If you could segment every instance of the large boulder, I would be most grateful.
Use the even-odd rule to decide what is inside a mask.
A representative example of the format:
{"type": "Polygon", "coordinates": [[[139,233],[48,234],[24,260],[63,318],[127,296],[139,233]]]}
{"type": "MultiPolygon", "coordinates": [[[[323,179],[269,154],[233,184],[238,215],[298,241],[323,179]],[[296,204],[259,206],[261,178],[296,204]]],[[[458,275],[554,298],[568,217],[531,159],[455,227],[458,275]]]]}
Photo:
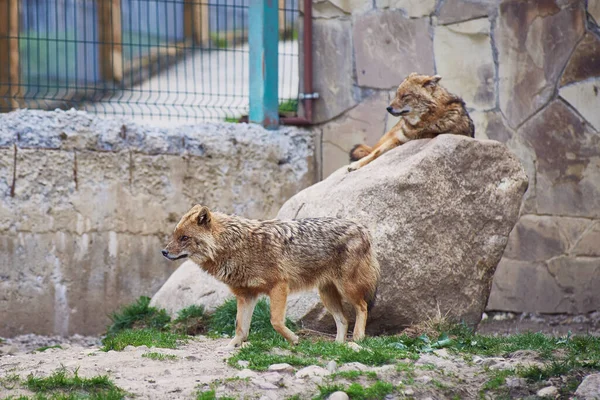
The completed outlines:
{"type": "Polygon", "coordinates": [[[206,311],[210,312],[220,305],[228,298],[233,296],[227,285],[217,280],[201,269],[198,265],[189,260],[182,263],[159,290],[151,299],[150,306],[161,309],[165,309],[170,316],[176,317],[178,312],[182,309],[194,305],[203,306],[206,311]]]}
{"type": "MultiPolygon", "coordinates": [[[[344,166],[325,180],[302,191],[287,201],[277,216],[282,219],[331,216],[351,219],[366,225],[371,231],[382,271],[376,304],[370,315],[368,330],[372,333],[395,332],[404,327],[427,320],[440,314],[456,321],[463,321],[474,327],[479,323],[490,293],[494,272],[501,258],[511,231],[518,217],[522,198],[528,186],[528,179],[521,164],[505,145],[491,140],[479,140],[453,135],[442,135],[434,139],[412,141],[386,153],[373,162],[350,174],[344,166]]],[[[290,303],[288,314],[298,316],[305,327],[323,330],[334,330],[333,320],[324,310],[314,291],[290,303]]]]}

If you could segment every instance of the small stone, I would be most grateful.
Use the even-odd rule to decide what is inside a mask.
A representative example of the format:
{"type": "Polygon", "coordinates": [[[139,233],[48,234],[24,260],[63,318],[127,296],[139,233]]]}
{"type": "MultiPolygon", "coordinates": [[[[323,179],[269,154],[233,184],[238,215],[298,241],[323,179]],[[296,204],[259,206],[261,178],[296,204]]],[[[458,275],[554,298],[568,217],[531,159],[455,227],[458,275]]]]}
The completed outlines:
{"type": "Polygon", "coordinates": [[[337,371],[337,364],[334,360],[330,360],[332,361],[329,361],[326,367],[326,368],[329,372],[333,374],[334,373],[337,371]]]}
{"type": "MultiPolygon", "coordinates": [[[[188,355],[190,356],[186,356],[185,359],[191,361],[197,361],[198,359],[198,358],[192,355],[188,355]]],[[[239,360],[238,363],[239,365],[239,360]]]]}
{"type": "Polygon", "coordinates": [[[237,364],[241,367],[243,368],[247,368],[250,364],[250,362],[245,360],[238,360],[237,364]]]}
{"type": "Polygon", "coordinates": [[[487,314],[487,313],[484,312],[482,315],[481,321],[483,321],[481,322],[485,321],[489,318],[487,314]]]}
{"type": "Polygon", "coordinates": [[[475,364],[480,364],[484,362],[484,359],[482,357],[478,356],[473,356],[472,362],[475,364]]]}
{"type": "Polygon", "coordinates": [[[137,349],[141,351],[145,351],[149,350],[149,347],[145,345],[140,345],[142,346],[138,346],[137,349]]]}
{"type": "Polygon", "coordinates": [[[506,386],[509,388],[515,388],[515,389],[519,388],[526,387],[527,383],[525,379],[524,378],[508,377],[505,380],[506,386]]]}
{"type": "Polygon", "coordinates": [[[322,367],[313,365],[312,366],[308,366],[298,371],[295,375],[298,378],[305,378],[314,376],[318,376],[321,377],[330,375],[330,372],[326,369],[322,367]]]}
{"type": "Polygon", "coordinates": [[[135,351],[136,349],[136,347],[131,345],[127,345],[123,350],[123,351],[128,352],[135,351]]]}
{"type": "Polygon", "coordinates": [[[450,356],[447,350],[448,349],[440,349],[438,350],[434,350],[433,353],[439,357],[441,357],[446,358],[450,356]]]}
{"type": "MultiPolygon", "coordinates": [[[[270,365],[268,369],[269,371],[278,372],[286,372],[293,373],[295,369],[289,364],[285,363],[280,363],[278,364],[274,364],[270,365]]],[[[239,363],[241,361],[238,361],[238,365],[239,363]]]]}
{"type": "Polygon", "coordinates": [[[337,392],[333,392],[328,398],[330,400],[349,400],[349,396],[344,392],[342,391],[335,391],[337,392]]]}
{"type": "Polygon", "coordinates": [[[420,382],[421,383],[426,384],[432,381],[433,379],[432,377],[425,375],[418,377],[414,379],[416,382],[420,382]]]}
{"type": "Polygon", "coordinates": [[[339,369],[340,372],[353,371],[364,371],[369,370],[367,366],[361,363],[357,362],[353,362],[342,365],[339,369]]]}
{"type": "Polygon", "coordinates": [[[404,390],[403,393],[406,396],[413,396],[415,393],[413,389],[409,388],[408,388],[404,390]]]}
{"type": "Polygon", "coordinates": [[[280,388],[276,385],[266,381],[259,379],[255,379],[252,383],[261,389],[268,390],[276,389],[280,388]]]}
{"type": "Polygon", "coordinates": [[[557,388],[553,386],[549,386],[541,389],[535,394],[538,396],[544,398],[553,398],[557,396],[558,394],[558,390],[557,388]]]}
{"type": "Polygon", "coordinates": [[[247,369],[243,369],[243,370],[237,373],[236,376],[237,377],[241,379],[253,378],[257,377],[258,374],[255,372],[251,370],[247,369]]]}
{"type": "Polygon", "coordinates": [[[270,383],[278,385],[283,379],[283,376],[280,374],[276,372],[272,372],[261,375],[261,378],[270,383]]]}
{"type": "Polygon", "coordinates": [[[62,349],[62,350],[66,350],[71,348],[72,347],[71,345],[67,343],[64,343],[60,345],[62,349]]]}

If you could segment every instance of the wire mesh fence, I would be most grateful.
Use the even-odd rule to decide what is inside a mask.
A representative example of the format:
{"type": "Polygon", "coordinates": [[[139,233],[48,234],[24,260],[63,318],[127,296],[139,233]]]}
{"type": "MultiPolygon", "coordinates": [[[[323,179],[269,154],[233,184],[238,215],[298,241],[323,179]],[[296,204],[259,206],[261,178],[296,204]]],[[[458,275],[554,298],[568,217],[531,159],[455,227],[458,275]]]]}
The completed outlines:
{"type": "MultiPolygon", "coordinates": [[[[0,111],[6,111],[18,107],[49,109],[73,107],[104,115],[124,115],[135,119],[172,121],[201,121],[236,120],[248,111],[248,0],[0,0],[0,111]]],[[[298,102],[298,0],[279,0],[279,96],[282,112],[287,115],[295,114],[298,102]]]]}

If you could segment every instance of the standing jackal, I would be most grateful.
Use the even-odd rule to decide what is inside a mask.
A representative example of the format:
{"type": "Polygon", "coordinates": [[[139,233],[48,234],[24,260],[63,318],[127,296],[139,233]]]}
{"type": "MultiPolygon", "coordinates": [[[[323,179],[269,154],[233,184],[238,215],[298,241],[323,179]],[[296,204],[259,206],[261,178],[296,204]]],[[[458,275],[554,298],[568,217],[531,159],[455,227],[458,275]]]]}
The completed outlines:
{"type": "Polygon", "coordinates": [[[430,76],[411,73],[398,87],[395,97],[386,110],[392,115],[401,118],[372,148],[364,144],[357,145],[350,151],[350,160],[354,161],[349,165],[348,170],[353,171],[360,168],[369,163],[384,153],[411,140],[429,138],[433,138],[440,134],[454,134],[474,137],[474,125],[466,109],[464,101],[459,97],[450,93],[438,83],[441,79],[440,75],[430,76]]]}
{"type": "Polygon", "coordinates": [[[348,220],[333,218],[314,218],[295,220],[252,220],[211,211],[206,207],[196,205],[181,218],[173,233],[172,239],[162,252],[164,256],[171,260],[189,257],[203,269],[229,286],[237,299],[236,334],[227,347],[235,347],[247,339],[254,308],[259,295],[264,294],[270,296],[271,322],[275,330],[292,343],[298,343],[298,337],[285,326],[286,301],[288,293],[317,287],[324,305],[335,319],[337,330],[336,342],[345,341],[348,328],[348,323],[342,305],[344,299],[354,306],[357,315],[353,335],[354,341],[364,338],[369,303],[373,303],[380,273],[380,268],[375,256],[368,230],[364,227],[348,220]]]}

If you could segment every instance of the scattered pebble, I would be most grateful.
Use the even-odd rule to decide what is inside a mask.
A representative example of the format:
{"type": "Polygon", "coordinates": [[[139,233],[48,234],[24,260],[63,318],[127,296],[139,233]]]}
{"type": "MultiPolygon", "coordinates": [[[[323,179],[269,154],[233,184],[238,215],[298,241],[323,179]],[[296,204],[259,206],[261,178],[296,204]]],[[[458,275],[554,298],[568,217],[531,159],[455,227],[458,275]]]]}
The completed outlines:
{"type": "MultiPolygon", "coordinates": [[[[293,373],[295,370],[290,364],[285,363],[281,363],[279,364],[273,364],[269,366],[268,371],[281,372],[293,373]]],[[[239,365],[240,361],[238,361],[239,365]]]]}
{"type": "Polygon", "coordinates": [[[319,376],[321,377],[330,375],[330,372],[326,369],[322,367],[313,365],[312,366],[308,366],[297,371],[295,375],[298,378],[305,378],[315,376],[319,376]]]}
{"type": "Polygon", "coordinates": [[[544,398],[553,398],[557,396],[558,394],[558,390],[557,388],[553,386],[549,386],[541,389],[535,394],[538,396],[544,398]]]}
{"type": "Polygon", "coordinates": [[[344,392],[342,391],[335,391],[337,392],[333,392],[328,398],[330,400],[349,400],[349,396],[344,392]]]}
{"type": "Polygon", "coordinates": [[[329,361],[326,367],[326,368],[329,372],[333,374],[334,373],[337,371],[337,365],[336,361],[332,360],[330,361],[329,361]]]}
{"type": "Polygon", "coordinates": [[[367,366],[359,362],[353,362],[342,365],[339,369],[340,372],[353,371],[365,371],[369,369],[367,366]]]}
{"type": "Polygon", "coordinates": [[[242,370],[236,374],[236,378],[237,377],[241,379],[253,378],[257,377],[257,373],[251,370],[247,369],[244,369],[242,370]]]}
{"type": "Polygon", "coordinates": [[[245,360],[238,360],[237,363],[240,367],[245,368],[247,368],[250,364],[250,362],[245,360]]]}

